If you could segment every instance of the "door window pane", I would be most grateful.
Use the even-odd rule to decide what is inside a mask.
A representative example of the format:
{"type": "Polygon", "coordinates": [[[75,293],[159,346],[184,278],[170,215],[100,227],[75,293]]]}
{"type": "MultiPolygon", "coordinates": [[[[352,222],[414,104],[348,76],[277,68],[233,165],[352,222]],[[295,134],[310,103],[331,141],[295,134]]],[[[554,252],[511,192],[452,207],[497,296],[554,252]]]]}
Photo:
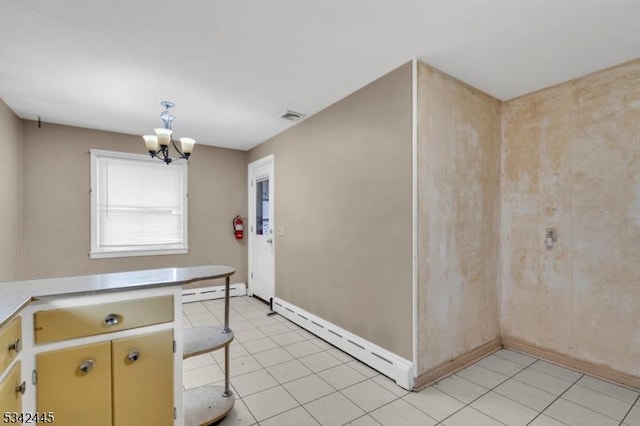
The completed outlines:
{"type": "Polygon", "coordinates": [[[269,232],[269,182],[268,178],[256,182],[256,222],[255,227],[257,235],[267,235],[269,232]]]}

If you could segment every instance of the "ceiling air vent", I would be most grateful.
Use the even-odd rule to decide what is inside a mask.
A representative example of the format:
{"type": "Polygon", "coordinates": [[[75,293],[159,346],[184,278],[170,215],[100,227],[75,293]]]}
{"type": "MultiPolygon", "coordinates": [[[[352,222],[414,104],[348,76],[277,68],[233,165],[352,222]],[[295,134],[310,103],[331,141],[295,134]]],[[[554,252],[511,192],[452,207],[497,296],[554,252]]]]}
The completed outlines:
{"type": "Polygon", "coordinates": [[[305,114],[300,113],[288,110],[286,110],[277,117],[291,121],[298,121],[304,118],[305,114]]]}

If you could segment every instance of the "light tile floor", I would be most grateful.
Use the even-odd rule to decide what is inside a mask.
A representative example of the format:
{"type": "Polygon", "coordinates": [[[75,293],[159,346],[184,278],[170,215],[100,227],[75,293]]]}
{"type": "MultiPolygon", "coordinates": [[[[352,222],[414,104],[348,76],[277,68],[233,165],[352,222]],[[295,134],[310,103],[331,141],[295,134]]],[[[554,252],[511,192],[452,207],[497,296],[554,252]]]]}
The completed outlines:
{"type": "MultiPolygon", "coordinates": [[[[417,425],[470,426],[526,425],[539,426],[575,425],[580,426],[640,426],[640,392],[619,386],[514,351],[503,349],[420,392],[409,392],[397,386],[389,379],[278,315],[267,316],[268,308],[264,303],[249,297],[233,297],[230,302],[230,325],[236,336],[230,348],[230,376],[236,402],[233,410],[219,425],[360,425],[413,426],[417,425]]],[[[184,385],[187,389],[211,383],[223,384],[223,350],[184,360],[184,385]]],[[[224,305],[222,300],[183,304],[184,326],[217,325],[224,320],[224,305]]]]}

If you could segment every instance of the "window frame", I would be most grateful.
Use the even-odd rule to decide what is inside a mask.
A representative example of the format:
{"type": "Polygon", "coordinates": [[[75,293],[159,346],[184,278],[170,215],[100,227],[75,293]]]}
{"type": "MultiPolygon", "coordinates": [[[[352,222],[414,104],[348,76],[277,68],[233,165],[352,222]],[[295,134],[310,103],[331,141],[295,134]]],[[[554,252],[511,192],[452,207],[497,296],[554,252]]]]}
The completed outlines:
{"type": "Polygon", "coordinates": [[[155,248],[151,245],[129,250],[105,249],[98,244],[99,220],[98,191],[99,183],[98,159],[102,157],[159,164],[159,160],[151,158],[146,155],[94,149],[90,149],[90,165],[91,185],[90,189],[91,199],[91,248],[89,254],[91,259],[127,257],[185,254],[189,253],[188,236],[188,162],[174,162],[164,167],[180,167],[182,174],[182,204],[183,208],[182,227],[183,241],[178,247],[164,248],[155,248]]]}

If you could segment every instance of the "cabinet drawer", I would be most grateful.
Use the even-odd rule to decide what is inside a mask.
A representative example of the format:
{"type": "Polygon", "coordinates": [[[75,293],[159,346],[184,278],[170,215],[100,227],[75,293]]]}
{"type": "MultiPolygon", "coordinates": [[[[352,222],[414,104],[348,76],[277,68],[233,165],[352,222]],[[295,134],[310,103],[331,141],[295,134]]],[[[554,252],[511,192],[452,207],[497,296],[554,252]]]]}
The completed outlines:
{"type": "Polygon", "coordinates": [[[21,317],[16,317],[6,326],[0,330],[0,373],[5,370],[5,369],[17,355],[17,354],[21,349],[22,336],[21,323],[21,317]]]}
{"type": "Polygon", "coordinates": [[[157,297],[85,306],[34,312],[35,343],[44,343],[112,332],[172,321],[174,317],[174,309],[173,296],[162,296],[157,297]]]}
{"type": "Polygon", "coordinates": [[[7,377],[0,383],[0,406],[3,412],[15,412],[20,413],[22,410],[22,395],[18,390],[21,384],[21,363],[18,361],[11,370],[7,377]]]}

